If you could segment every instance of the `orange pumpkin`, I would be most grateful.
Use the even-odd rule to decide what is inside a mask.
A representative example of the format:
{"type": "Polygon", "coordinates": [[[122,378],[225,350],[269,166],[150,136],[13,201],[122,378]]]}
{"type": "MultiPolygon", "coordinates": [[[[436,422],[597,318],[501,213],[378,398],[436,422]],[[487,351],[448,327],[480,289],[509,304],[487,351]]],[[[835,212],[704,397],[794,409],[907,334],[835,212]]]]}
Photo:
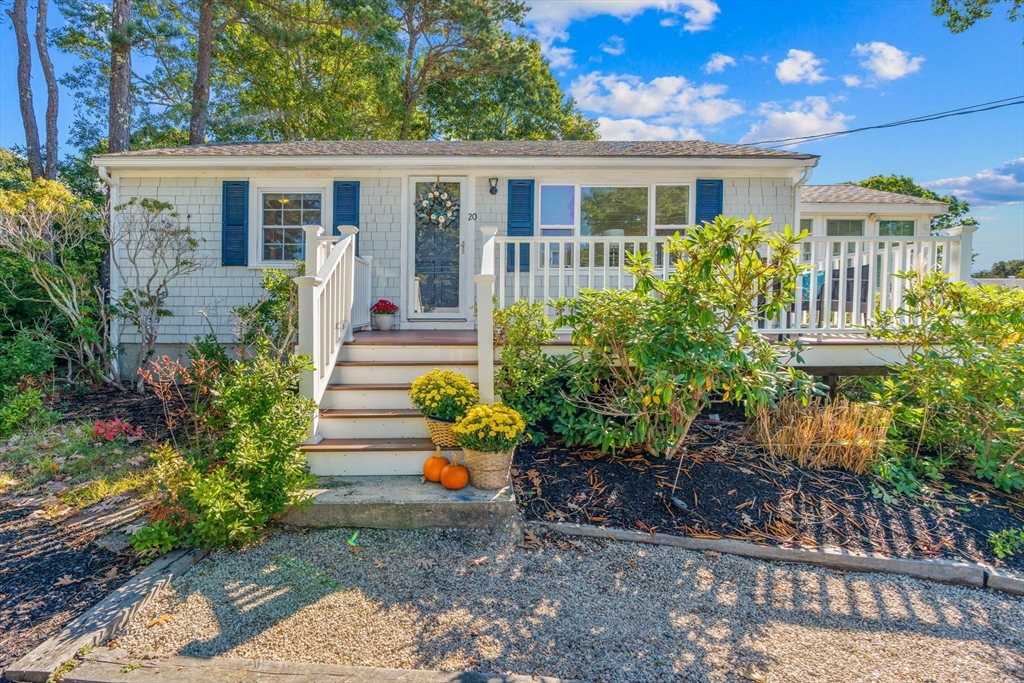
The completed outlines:
{"type": "Polygon", "coordinates": [[[453,490],[463,489],[467,484],[469,480],[469,470],[463,465],[458,464],[458,455],[454,453],[454,464],[450,464],[444,467],[441,472],[441,483],[446,489],[453,490]]]}
{"type": "Polygon", "coordinates": [[[436,483],[441,481],[442,471],[446,466],[450,466],[450,462],[447,457],[442,456],[440,447],[438,447],[434,455],[429,457],[425,462],[423,469],[423,476],[428,481],[436,483]]]}

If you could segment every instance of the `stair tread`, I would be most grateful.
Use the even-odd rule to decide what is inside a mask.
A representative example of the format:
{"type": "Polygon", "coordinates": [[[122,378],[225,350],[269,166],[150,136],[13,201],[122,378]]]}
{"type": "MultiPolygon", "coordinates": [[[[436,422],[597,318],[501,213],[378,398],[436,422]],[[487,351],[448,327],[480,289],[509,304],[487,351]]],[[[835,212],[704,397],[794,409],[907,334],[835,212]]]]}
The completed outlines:
{"type": "MultiPolygon", "coordinates": [[[[326,438],[316,444],[303,445],[301,449],[306,452],[314,452],[333,451],[354,453],[363,452],[386,451],[435,451],[435,444],[428,438],[387,438],[379,439],[357,438],[326,438]]],[[[455,449],[444,449],[448,451],[455,449]]]]}
{"type": "MultiPolygon", "coordinates": [[[[378,390],[404,390],[408,391],[411,387],[411,383],[331,383],[326,386],[326,390],[331,391],[355,391],[378,390]]],[[[474,386],[478,384],[473,382],[474,386]]]]}
{"type": "Polygon", "coordinates": [[[422,417],[422,413],[415,409],[323,409],[320,413],[320,418],[343,418],[386,417],[422,417]]]}
{"type": "Polygon", "coordinates": [[[475,360],[452,361],[414,360],[404,360],[400,361],[392,360],[362,361],[337,361],[335,365],[352,367],[359,366],[395,366],[399,367],[420,366],[458,366],[477,365],[477,361],[475,360]]]}

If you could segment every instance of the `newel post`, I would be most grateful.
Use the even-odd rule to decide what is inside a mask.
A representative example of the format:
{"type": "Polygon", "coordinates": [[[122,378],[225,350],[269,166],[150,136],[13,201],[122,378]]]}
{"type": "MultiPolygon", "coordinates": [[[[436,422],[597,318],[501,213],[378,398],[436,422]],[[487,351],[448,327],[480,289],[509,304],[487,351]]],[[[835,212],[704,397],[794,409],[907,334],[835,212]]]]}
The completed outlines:
{"type": "Polygon", "coordinates": [[[973,263],[973,233],[978,230],[978,226],[969,226],[959,225],[947,229],[948,236],[960,238],[952,243],[950,271],[955,281],[970,282],[973,263]]]}
{"type": "Polygon", "coordinates": [[[481,273],[473,277],[476,285],[479,390],[482,402],[493,403],[495,399],[494,384],[493,311],[494,286],[496,279],[494,272],[495,264],[495,237],[497,233],[497,227],[480,227],[483,238],[481,273]]]}
{"type": "Polygon", "coordinates": [[[354,299],[356,287],[355,279],[356,275],[355,268],[356,249],[355,244],[356,236],[359,231],[355,226],[346,225],[338,227],[342,240],[348,240],[349,244],[345,248],[344,258],[343,305],[343,323],[346,327],[344,342],[354,342],[354,337],[352,325],[353,317],[354,299]]]}
{"type": "MultiPolygon", "coordinates": [[[[294,278],[298,291],[298,348],[300,354],[306,354],[312,358],[313,369],[304,371],[300,383],[300,393],[305,398],[318,400],[317,384],[322,376],[320,345],[320,320],[316,313],[315,296],[315,287],[323,282],[312,274],[294,278]]],[[[318,443],[322,438],[318,432],[319,407],[310,425],[308,443],[318,443]]]]}
{"type": "Polygon", "coordinates": [[[308,225],[303,227],[305,235],[305,270],[308,275],[316,275],[319,271],[321,265],[320,258],[321,253],[319,239],[324,232],[322,227],[318,225],[308,225]]]}

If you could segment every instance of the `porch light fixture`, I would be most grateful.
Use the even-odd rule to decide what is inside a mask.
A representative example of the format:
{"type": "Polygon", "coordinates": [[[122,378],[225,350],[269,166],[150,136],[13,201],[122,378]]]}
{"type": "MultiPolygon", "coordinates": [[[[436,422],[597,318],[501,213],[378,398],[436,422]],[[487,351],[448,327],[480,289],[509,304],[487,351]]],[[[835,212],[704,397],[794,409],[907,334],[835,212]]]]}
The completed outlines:
{"type": "Polygon", "coordinates": [[[496,195],[498,192],[498,188],[497,186],[498,182],[498,178],[489,178],[488,180],[490,187],[489,191],[491,195],[496,195]]]}

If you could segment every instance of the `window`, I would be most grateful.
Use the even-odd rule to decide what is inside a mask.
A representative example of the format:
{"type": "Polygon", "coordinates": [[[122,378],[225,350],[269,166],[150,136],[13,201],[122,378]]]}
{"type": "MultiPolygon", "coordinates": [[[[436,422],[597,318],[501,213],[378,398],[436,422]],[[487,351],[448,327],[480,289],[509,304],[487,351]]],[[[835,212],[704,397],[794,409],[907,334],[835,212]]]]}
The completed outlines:
{"type": "MultiPolygon", "coordinates": [[[[832,237],[839,237],[860,236],[864,236],[864,221],[859,219],[828,219],[826,222],[826,235],[832,237]]],[[[856,252],[856,243],[850,242],[847,249],[850,254],[856,252]]],[[[833,245],[833,254],[838,254],[841,252],[839,243],[833,245]]]]}
{"type": "Polygon", "coordinates": [[[670,236],[676,233],[679,227],[689,225],[689,195],[690,189],[688,185],[661,185],[655,187],[655,234],[659,236],[670,236]]]}
{"type": "Polygon", "coordinates": [[[540,226],[542,235],[572,236],[576,224],[575,185],[542,185],[540,189],[540,226]]]}
{"type": "Polygon", "coordinates": [[[648,232],[648,187],[581,187],[580,235],[607,236],[627,235],[634,236],[646,236],[648,232]]]}
{"type": "Polygon", "coordinates": [[[915,222],[912,220],[882,220],[879,224],[879,236],[915,236],[915,222]]]}
{"type": "Polygon", "coordinates": [[[262,221],[261,225],[262,243],[262,258],[266,261],[289,261],[304,258],[304,225],[322,225],[322,192],[269,192],[262,195],[262,221]]]}
{"type": "MultiPolygon", "coordinates": [[[[800,218],[800,228],[801,232],[806,231],[809,236],[813,236],[813,219],[805,218],[800,218]]],[[[808,242],[802,245],[801,260],[804,262],[810,262],[812,255],[812,244],[808,242]]]]}

